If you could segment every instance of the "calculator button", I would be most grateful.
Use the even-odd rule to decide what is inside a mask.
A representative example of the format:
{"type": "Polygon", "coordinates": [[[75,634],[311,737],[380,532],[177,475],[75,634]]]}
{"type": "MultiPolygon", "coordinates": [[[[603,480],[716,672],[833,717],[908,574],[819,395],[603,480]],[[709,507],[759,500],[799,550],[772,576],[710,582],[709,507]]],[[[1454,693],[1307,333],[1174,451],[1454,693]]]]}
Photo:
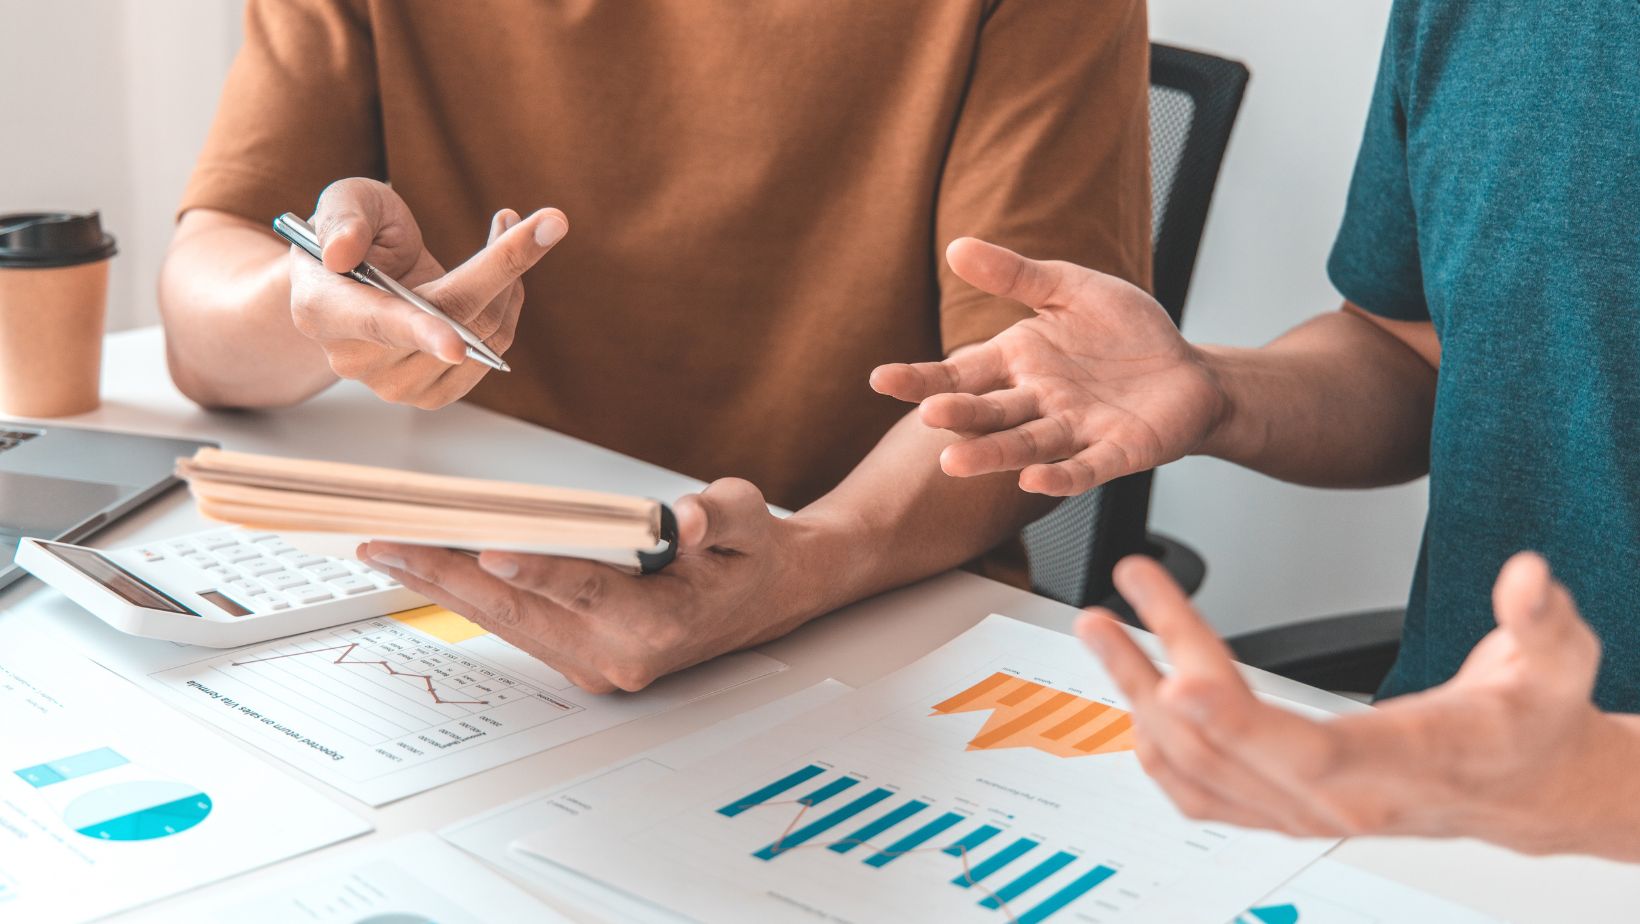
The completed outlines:
{"type": "Polygon", "coordinates": [[[209,569],[217,566],[216,560],[211,556],[197,552],[186,555],[183,560],[197,567],[205,569],[209,569]]]}
{"type": "Polygon", "coordinates": [[[198,546],[189,541],[184,540],[166,543],[165,548],[173,554],[184,556],[188,556],[198,552],[198,546]]]}
{"type": "Polygon", "coordinates": [[[235,579],[239,576],[227,566],[219,564],[213,562],[207,567],[200,569],[205,573],[218,580],[224,582],[235,579]]]}
{"type": "Polygon", "coordinates": [[[318,580],[328,580],[348,576],[350,572],[341,563],[334,561],[323,561],[317,564],[302,568],[318,580]]]}
{"type": "Polygon", "coordinates": [[[259,544],[264,544],[283,541],[278,535],[269,533],[262,533],[244,537],[244,541],[259,544]]]}
{"type": "Polygon", "coordinates": [[[329,586],[349,595],[376,590],[376,584],[367,578],[357,575],[349,574],[344,576],[331,579],[327,582],[329,586]]]}
{"type": "Polygon", "coordinates": [[[331,591],[323,587],[309,584],[291,589],[287,593],[300,605],[307,605],[331,599],[335,596],[331,591]]]}
{"type": "Polygon", "coordinates": [[[276,590],[285,590],[307,584],[309,580],[307,576],[293,571],[283,570],[262,577],[262,583],[276,590]]]}
{"type": "Polygon", "coordinates": [[[216,551],[217,557],[223,561],[232,564],[251,560],[262,556],[262,550],[247,545],[237,545],[216,551]]]}
{"type": "Polygon", "coordinates": [[[378,586],[384,589],[396,589],[402,586],[398,581],[384,575],[379,575],[377,578],[378,586]]]}
{"type": "Polygon", "coordinates": [[[157,548],[140,548],[137,553],[142,557],[144,562],[153,562],[162,560],[165,558],[163,551],[157,548]]]}
{"type": "Polygon", "coordinates": [[[239,567],[245,574],[251,577],[258,577],[284,571],[286,566],[282,563],[270,558],[259,558],[241,563],[239,567]]]}
{"type": "Polygon", "coordinates": [[[305,568],[325,563],[327,559],[323,557],[310,554],[297,550],[295,554],[281,553],[280,557],[285,559],[288,567],[305,568]]]}
{"type": "Polygon", "coordinates": [[[283,597],[270,593],[258,594],[251,598],[252,609],[258,613],[288,609],[290,605],[283,597]]]}
{"type": "Polygon", "coordinates": [[[229,532],[202,535],[196,540],[201,548],[212,551],[225,548],[239,544],[239,537],[229,532]]]}

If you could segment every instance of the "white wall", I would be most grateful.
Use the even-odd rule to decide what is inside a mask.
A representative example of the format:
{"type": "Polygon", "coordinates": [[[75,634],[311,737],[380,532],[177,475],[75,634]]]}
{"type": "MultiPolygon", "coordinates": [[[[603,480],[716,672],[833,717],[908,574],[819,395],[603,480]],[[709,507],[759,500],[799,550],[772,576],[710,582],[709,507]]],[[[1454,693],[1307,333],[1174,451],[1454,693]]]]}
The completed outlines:
{"type": "MultiPolygon", "coordinates": [[[[0,0],[0,60],[7,64],[9,90],[0,104],[0,212],[31,208],[100,208],[122,244],[111,295],[111,324],[126,326],[154,321],[154,282],[178,198],[213,111],[217,92],[238,41],[239,4],[220,0],[0,0]]],[[[1236,344],[1262,343],[1303,318],[1338,303],[1322,266],[1339,219],[1389,0],[1153,0],[1152,22],[1157,39],[1217,52],[1247,62],[1254,76],[1218,192],[1185,325],[1197,339],[1236,344]]],[[[1422,486],[1377,492],[1321,492],[1292,488],[1210,460],[1188,460],[1159,475],[1154,514],[1158,527],[1192,543],[1207,556],[1211,572],[1199,600],[1221,626],[1231,630],[1340,610],[1398,603],[1405,595],[1423,510],[1422,486]]]]}
{"type": "Polygon", "coordinates": [[[0,213],[42,209],[101,210],[105,226],[116,235],[121,250],[112,267],[109,323],[113,329],[156,322],[154,288],[176,205],[212,115],[223,77],[240,40],[239,4],[211,0],[0,0],[0,61],[5,62],[7,88],[0,100],[0,213]]]}
{"type": "MultiPolygon", "coordinates": [[[[1197,341],[1245,345],[1262,344],[1311,314],[1336,308],[1341,299],[1325,277],[1325,260],[1339,222],[1389,9],[1389,0],[1353,0],[1347,3],[1306,0],[1152,0],[1152,31],[1157,40],[1194,47],[1243,61],[1253,74],[1216,195],[1183,327],[1197,341]]],[[[1233,631],[1317,615],[1401,604],[1409,587],[1425,506],[1425,483],[1378,491],[1323,491],[1286,486],[1216,460],[1192,459],[1165,468],[1157,477],[1152,519],[1156,528],[1191,543],[1209,562],[1208,578],[1197,600],[1222,630],[1233,631]]]]}

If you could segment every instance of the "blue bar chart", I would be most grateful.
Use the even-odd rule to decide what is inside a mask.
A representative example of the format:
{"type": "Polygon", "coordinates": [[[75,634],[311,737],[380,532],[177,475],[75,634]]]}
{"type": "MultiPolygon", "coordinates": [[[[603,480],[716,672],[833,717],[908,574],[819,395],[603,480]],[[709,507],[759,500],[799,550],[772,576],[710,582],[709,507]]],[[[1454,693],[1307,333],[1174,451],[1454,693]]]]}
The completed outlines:
{"type": "Polygon", "coordinates": [[[800,848],[820,849],[834,855],[858,854],[865,866],[883,869],[908,854],[925,853],[952,858],[949,885],[974,892],[979,908],[1007,913],[1005,919],[1020,924],[1041,924],[1088,894],[1118,872],[1104,864],[1090,865],[1077,853],[1045,847],[1037,837],[1009,836],[1002,825],[984,822],[967,812],[939,811],[926,799],[905,798],[894,789],[879,785],[865,786],[859,777],[810,763],[716,809],[718,815],[732,819],[755,809],[792,819],[780,835],[751,853],[758,861],[769,862],[800,848]]]}

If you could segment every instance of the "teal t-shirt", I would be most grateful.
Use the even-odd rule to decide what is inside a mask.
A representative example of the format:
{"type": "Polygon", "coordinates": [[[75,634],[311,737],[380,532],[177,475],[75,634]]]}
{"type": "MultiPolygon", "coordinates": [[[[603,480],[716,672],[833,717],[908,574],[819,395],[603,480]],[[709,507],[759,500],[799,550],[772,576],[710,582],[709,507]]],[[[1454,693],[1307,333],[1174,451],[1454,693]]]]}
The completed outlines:
{"type": "Polygon", "coordinates": [[[1508,2],[1397,0],[1342,228],[1329,261],[1330,277],[1348,300],[1385,318],[1432,321],[1442,346],[1430,459],[1429,510],[1399,658],[1381,693],[1393,696],[1449,680],[1474,645],[1495,626],[1489,595],[1500,567],[1513,552],[1529,548],[1543,552],[1605,644],[1595,700],[1609,710],[1640,711],[1640,0],[1519,0],[1508,2]]]}

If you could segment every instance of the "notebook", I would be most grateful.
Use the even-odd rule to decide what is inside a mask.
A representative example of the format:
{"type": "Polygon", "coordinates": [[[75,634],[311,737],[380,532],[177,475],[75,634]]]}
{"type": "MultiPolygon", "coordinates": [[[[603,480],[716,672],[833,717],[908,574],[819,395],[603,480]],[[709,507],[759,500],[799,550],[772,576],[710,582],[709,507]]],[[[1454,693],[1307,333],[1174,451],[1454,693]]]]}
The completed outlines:
{"type": "Polygon", "coordinates": [[[601,492],[439,475],[315,460],[305,460],[204,448],[177,463],[177,475],[187,481],[201,514],[208,519],[278,533],[293,544],[323,554],[352,556],[356,542],[375,539],[470,550],[491,549],[579,557],[648,571],[661,569],[675,556],[676,526],[671,510],[659,501],[601,492]]]}

